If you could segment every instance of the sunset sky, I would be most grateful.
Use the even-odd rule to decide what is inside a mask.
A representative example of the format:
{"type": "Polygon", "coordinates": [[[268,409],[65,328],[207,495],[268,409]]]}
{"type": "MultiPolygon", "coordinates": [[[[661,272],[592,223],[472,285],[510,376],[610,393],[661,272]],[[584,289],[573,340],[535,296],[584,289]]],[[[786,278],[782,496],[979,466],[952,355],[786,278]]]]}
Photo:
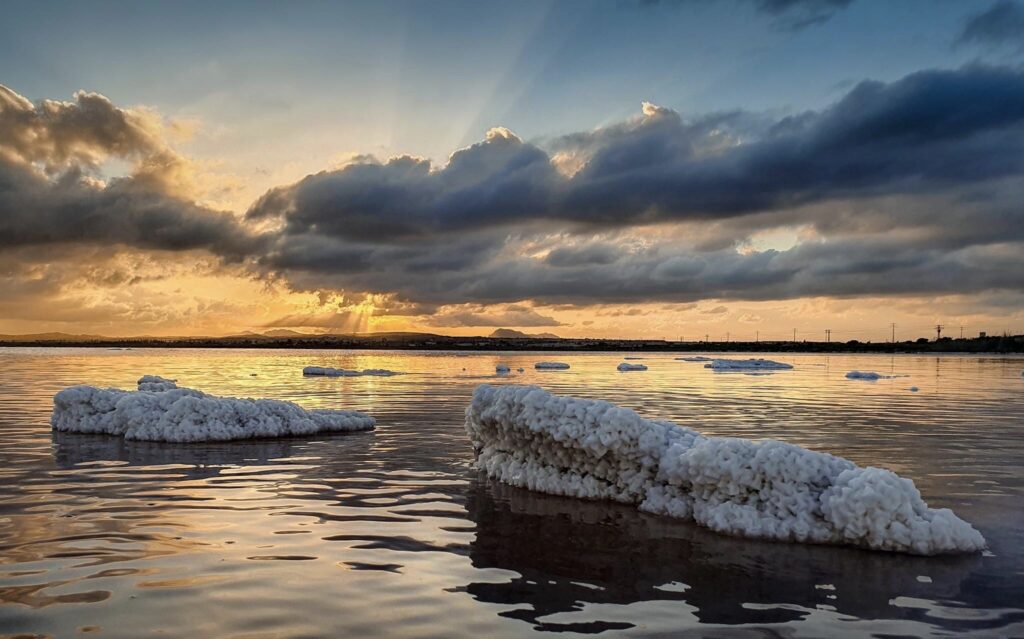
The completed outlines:
{"type": "Polygon", "coordinates": [[[881,340],[932,335],[937,322],[951,335],[1024,330],[1024,2],[940,0],[610,0],[606,2],[410,2],[338,3],[174,2],[9,3],[0,22],[0,333],[70,332],[112,335],[215,335],[286,328],[307,332],[422,330],[450,334],[487,334],[499,326],[570,336],[704,339],[799,338],[881,340]]]}

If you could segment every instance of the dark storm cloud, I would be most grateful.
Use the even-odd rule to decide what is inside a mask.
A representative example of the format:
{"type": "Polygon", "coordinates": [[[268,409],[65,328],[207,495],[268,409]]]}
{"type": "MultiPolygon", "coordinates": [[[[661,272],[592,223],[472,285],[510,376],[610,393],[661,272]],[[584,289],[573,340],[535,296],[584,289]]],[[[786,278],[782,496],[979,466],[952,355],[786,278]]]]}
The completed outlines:
{"type": "Polygon", "coordinates": [[[229,259],[241,259],[256,249],[258,241],[228,213],[213,211],[174,193],[171,186],[185,163],[160,139],[160,123],[147,114],[118,108],[102,95],[78,92],[74,102],[43,101],[35,104],[0,84],[0,250],[24,246],[66,243],[75,244],[125,245],[137,248],[178,251],[204,248],[229,259]],[[92,168],[111,157],[135,162],[136,173],[104,183],[88,175],[92,168]]]}
{"type": "Polygon", "coordinates": [[[448,166],[430,172],[428,162],[402,158],[383,164],[360,164],[311,176],[296,184],[269,192],[248,211],[249,219],[282,218],[286,234],[316,233],[353,240],[408,241],[432,234],[542,220],[606,227],[696,219],[720,219],[838,198],[940,190],[1022,173],[1024,158],[1024,70],[973,66],[958,70],[918,72],[893,83],[862,82],[831,108],[784,118],[762,128],[757,137],[748,137],[741,114],[686,121],[670,110],[645,105],[645,116],[626,125],[575,135],[554,142],[564,155],[581,154],[586,162],[571,178],[558,172],[548,153],[509,134],[491,134],[487,140],[455,154],[448,166]]]}
{"type": "MultiPolygon", "coordinates": [[[[137,113],[97,115],[116,107],[99,99],[82,108],[92,115],[70,117],[83,95],[55,110],[60,117],[42,118],[43,107],[10,98],[11,112],[0,116],[9,131],[16,120],[38,132],[0,142],[0,250],[71,243],[178,251],[204,249],[298,290],[382,294],[398,309],[418,309],[447,325],[484,325],[488,316],[500,325],[541,326],[554,320],[526,305],[498,311],[484,306],[534,300],[551,305],[664,301],[681,304],[707,299],[775,300],[811,296],[867,296],[1024,291],[1024,180],[1024,70],[1006,67],[970,66],[956,70],[922,71],[891,83],[861,82],[829,108],[776,119],[736,111],[685,119],[674,111],[645,103],[640,118],[532,144],[501,128],[491,129],[484,141],[454,153],[443,168],[410,156],[379,162],[371,158],[270,190],[250,207],[244,223],[200,205],[171,188],[179,160],[161,141],[152,122],[137,113]],[[89,177],[89,167],[107,157],[132,158],[137,166],[129,176],[101,184],[89,177]],[[752,233],[797,228],[806,234],[788,250],[753,250],[752,233]],[[75,133],[69,122],[85,121],[102,131],[75,133]],[[444,305],[471,305],[467,308],[438,311],[444,305]]],[[[323,322],[348,321],[332,309],[323,322]]]]}
{"type": "Polygon", "coordinates": [[[708,298],[777,299],[814,295],[926,294],[1021,288],[1024,269],[1008,266],[1024,238],[1024,187],[1024,73],[1020,69],[970,66],[955,70],[917,72],[893,83],[861,82],[830,108],[773,120],[737,111],[685,120],[671,110],[644,103],[643,115],[631,121],[533,144],[498,128],[486,140],[454,154],[446,166],[434,169],[426,161],[403,157],[383,163],[368,160],[272,190],[249,209],[248,219],[281,223],[270,249],[260,257],[261,267],[303,289],[336,288],[394,293],[398,298],[438,304],[511,302],[528,299],[557,303],[655,301],[686,302],[708,298]],[[816,237],[783,251],[736,251],[737,243],[758,230],[813,228],[816,237]]]}
{"type": "Polygon", "coordinates": [[[247,255],[256,247],[256,240],[238,224],[230,214],[212,211],[189,201],[142,187],[130,178],[118,179],[101,188],[83,180],[74,170],[54,180],[39,176],[31,168],[0,162],[0,244],[0,249],[22,246],[64,243],[90,243],[176,251],[205,248],[221,256],[237,259],[247,255]]]}
{"type": "Polygon", "coordinates": [[[975,14],[967,19],[957,41],[959,43],[970,43],[988,45],[1014,45],[1020,49],[1024,48],[1024,6],[1013,0],[1000,0],[984,11],[975,14]]]}

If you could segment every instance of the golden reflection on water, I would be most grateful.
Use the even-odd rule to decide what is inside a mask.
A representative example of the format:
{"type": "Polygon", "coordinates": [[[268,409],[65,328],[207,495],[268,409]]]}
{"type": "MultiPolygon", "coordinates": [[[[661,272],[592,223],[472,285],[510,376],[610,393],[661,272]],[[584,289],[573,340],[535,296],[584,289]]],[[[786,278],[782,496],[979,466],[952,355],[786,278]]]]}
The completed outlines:
{"type": "Polygon", "coordinates": [[[440,353],[229,350],[0,349],[0,633],[68,635],[85,626],[96,636],[427,636],[519,636],[534,631],[650,635],[745,631],[795,636],[970,633],[1004,637],[1021,631],[1024,563],[1024,502],[1021,358],[803,355],[774,356],[797,367],[771,375],[718,374],[669,354],[642,354],[649,371],[618,373],[623,354],[440,353]],[[536,383],[555,392],[605,399],[715,435],[777,438],[894,470],[914,479],[931,506],[950,506],[981,529],[992,545],[989,556],[920,558],[839,548],[778,544],[726,538],[681,522],[643,515],[628,507],[538,495],[481,480],[469,469],[473,457],[462,429],[462,412],[477,383],[536,383]],[[213,394],[289,399],[308,407],[344,407],[368,411],[379,419],[376,432],[326,437],[189,445],[123,441],[119,438],[51,433],[47,425],[53,392],[75,383],[131,388],[143,373],[162,375],[213,394]],[[402,370],[397,377],[303,378],[305,365],[402,370]],[[848,381],[843,375],[853,369],[908,376],[874,382],[848,381]],[[535,371],[532,364],[545,359],[571,363],[569,371],[535,371]],[[500,362],[514,371],[503,377],[493,373],[500,362]]]}

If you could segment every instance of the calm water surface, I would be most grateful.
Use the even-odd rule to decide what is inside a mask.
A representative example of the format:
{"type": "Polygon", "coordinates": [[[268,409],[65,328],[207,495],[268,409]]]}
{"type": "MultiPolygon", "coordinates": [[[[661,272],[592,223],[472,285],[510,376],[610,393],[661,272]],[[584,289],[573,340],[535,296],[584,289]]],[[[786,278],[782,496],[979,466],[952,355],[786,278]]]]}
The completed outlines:
{"type": "Polygon", "coordinates": [[[771,375],[718,374],[668,354],[645,354],[648,372],[618,373],[621,355],[202,350],[0,349],[0,636],[207,637],[507,637],[552,632],[663,637],[1024,636],[1024,359],[974,356],[776,356],[797,368],[771,375]],[[953,508],[987,537],[991,551],[977,556],[923,558],[842,548],[768,543],[722,537],[686,523],[640,514],[631,508],[534,494],[485,481],[470,469],[473,455],[462,428],[463,412],[474,387],[481,383],[536,383],[552,391],[611,401],[717,435],[778,438],[913,477],[930,506],[953,508]],[[210,393],[288,399],[309,407],[344,407],[369,411],[379,422],[374,432],[300,439],[183,445],[126,442],[112,437],[51,434],[48,422],[54,392],[79,383],[130,388],[143,373],[159,374],[210,393]],[[350,368],[387,368],[408,373],[394,378],[302,378],[301,367],[314,364],[350,368]],[[843,378],[853,368],[908,376],[872,383],[843,378]],[[540,360],[568,361],[569,372],[533,371],[540,360]],[[497,379],[492,372],[499,361],[527,372],[497,379]]]}

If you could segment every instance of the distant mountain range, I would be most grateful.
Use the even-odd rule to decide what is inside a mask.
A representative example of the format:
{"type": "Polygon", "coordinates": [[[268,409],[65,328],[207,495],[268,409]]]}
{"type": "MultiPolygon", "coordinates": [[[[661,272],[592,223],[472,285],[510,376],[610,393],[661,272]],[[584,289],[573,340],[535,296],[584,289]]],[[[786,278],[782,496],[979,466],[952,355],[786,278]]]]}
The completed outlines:
{"type": "MultiPolygon", "coordinates": [[[[11,334],[0,334],[0,342],[99,342],[145,340],[171,340],[226,339],[295,339],[329,337],[396,340],[440,338],[450,337],[431,333],[417,332],[398,332],[331,334],[305,333],[288,329],[273,329],[261,333],[250,331],[220,337],[206,336],[156,336],[114,337],[92,334],[76,334],[57,332],[15,335],[11,334]]],[[[512,329],[500,328],[490,333],[489,338],[510,339],[561,339],[553,333],[527,333],[512,329]]]]}
{"type": "Polygon", "coordinates": [[[5,341],[17,341],[21,342],[38,341],[68,341],[72,342],[93,341],[103,341],[112,339],[104,336],[89,334],[71,334],[58,332],[16,335],[0,334],[0,342],[5,341]]]}
{"type": "Polygon", "coordinates": [[[559,336],[552,333],[541,333],[531,334],[512,329],[502,328],[498,328],[488,336],[492,338],[515,339],[525,339],[529,338],[536,339],[561,339],[559,336]]]}

